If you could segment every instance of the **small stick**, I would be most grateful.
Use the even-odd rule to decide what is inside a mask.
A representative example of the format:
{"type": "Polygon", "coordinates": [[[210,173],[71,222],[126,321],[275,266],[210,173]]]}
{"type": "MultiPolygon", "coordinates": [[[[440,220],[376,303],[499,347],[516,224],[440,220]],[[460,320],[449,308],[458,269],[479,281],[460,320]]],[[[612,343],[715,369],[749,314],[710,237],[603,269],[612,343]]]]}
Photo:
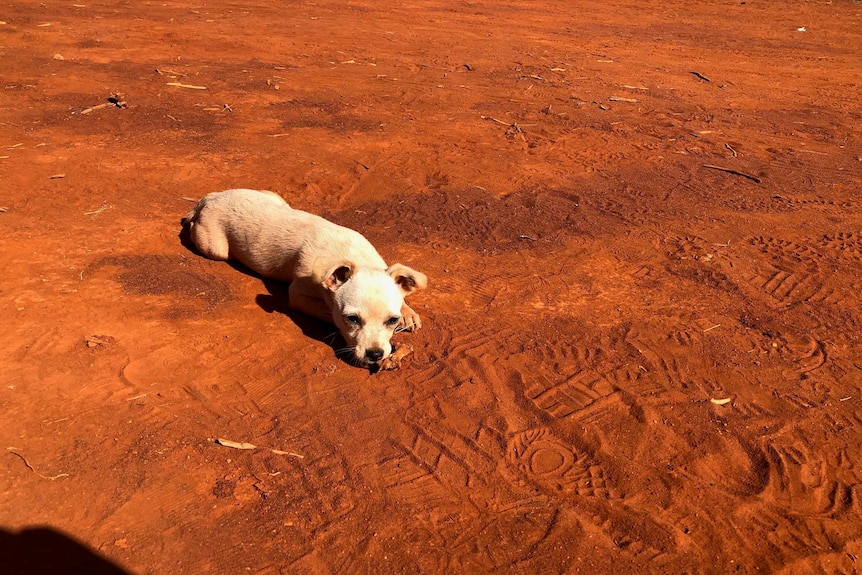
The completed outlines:
{"type": "MultiPolygon", "coordinates": [[[[523,132],[522,125],[512,122],[513,123],[508,123],[493,117],[487,116],[479,116],[485,120],[491,120],[499,124],[507,126],[508,128],[505,133],[507,136],[520,135],[521,139],[526,142],[526,139],[523,132]]],[[[534,126],[537,124],[524,124],[523,126],[534,126]]]]}
{"type": "Polygon", "coordinates": [[[270,451],[274,454],[279,455],[283,455],[295,457],[300,459],[304,459],[306,457],[305,456],[297,453],[286,451],[274,449],[270,449],[270,451]]]}
{"type": "Polygon", "coordinates": [[[484,120],[491,120],[502,125],[509,126],[513,125],[512,124],[489,116],[479,116],[484,120]]]}
{"type": "Polygon", "coordinates": [[[62,473],[55,476],[47,476],[40,473],[29,463],[25,456],[15,451],[11,448],[7,448],[9,453],[16,456],[22,460],[27,468],[37,475],[43,479],[54,480],[64,477],[68,477],[70,475],[67,473],[62,473]]]}
{"type": "Polygon", "coordinates": [[[208,89],[204,86],[201,86],[185,84],[176,82],[168,82],[167,85],[177,87],[198,90],[204,90],[208,89]]]}
{"type": "Polygon", "coordinates": [[[691,71],[690,73],[700,79],[707,82],[711,82],[711,80],[707,77],[700,73],[696,71],[691,71]]]}
{"type": "Polygon", "coordinates": [[[156,73],[161,74],[163,73],[171,75],[182,76],[187,76],[188,74],[181,73],[173,70],[171,69],[164,69],[162,70],[156,69],[156,73]]]}
{"type": "Polygon", "coordinates": [[[108,103],[105,103],[101,104],[89,107],[81,111],[80,114],[83,115],[91,113],[96,110],[102,109],[110,106],[112,104],[108,103]]]}
{"type": "Polygon", "coordinates": [[[807,153],[821,155],[822,155],[826,156],[830,154],[826,153],[812,150],[796,149],[792,149],[793,151],[803,153],[807,153]]]}
{"type": "Polygon", "coordinates": [[[103,205],[95,210],[87,212],[84,212],[84,215],[97,215],[101,213],[106,210],[111,208],[111,206],[106,204],[103,204],[103,205]]]}
{"type": "Polygon", "coordinates": [[[732,157],[737,157],[737,153],[730,145],[726,143],[725,146],[725,148],[729,150],[732,154],[732,157]]]}
{"type": "Polygon", "coordinates": [[[718,328],[722,326],[719,324],[717,324],[703,330],[703,333],[706,333],[713,330],[718,328]]]}
{"type": "Polygon", "coordinates": [[[82,115],[87,114],[97,110],[113,106],[121,109],[127,107],[127,102],[123,99],[123,95],[118,93],[119,94],[114,94],[107,98],[107,102],[87,108],[78,113],[82,115]]]}
{"type": "Polygon", "coordinates": [[[718,166],[714,165],[703,165],[702,167],[706,168],[720,171],[747,178],[753,181],[758,184],[762,183],[762,180],[756,176],[732,169],[718,166]]]}

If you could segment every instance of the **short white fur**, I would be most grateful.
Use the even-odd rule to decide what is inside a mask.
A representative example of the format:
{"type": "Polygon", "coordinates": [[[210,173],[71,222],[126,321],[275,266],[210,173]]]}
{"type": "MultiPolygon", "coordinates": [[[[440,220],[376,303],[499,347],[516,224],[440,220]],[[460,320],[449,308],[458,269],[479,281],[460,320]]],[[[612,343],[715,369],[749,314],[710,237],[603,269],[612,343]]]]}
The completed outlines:
{"type": "Polygon", "coordinates": [[[336,325],[359,363],[367,366],[383,360],[392,353],[391,338],[397,328],[412,331],[421,327],[420,317],[404,301],[405,296],[427,286],[426,275],[401,264],[388,266],[369,241],[359,233],[312,214],[291,208],[282,198],[273,192],[244,189],[234,189],[205,195],[184,219],[190,239],[203,256],[217,260],[237,260],[264,277],[290,282],[288,306],[336,325]]]}

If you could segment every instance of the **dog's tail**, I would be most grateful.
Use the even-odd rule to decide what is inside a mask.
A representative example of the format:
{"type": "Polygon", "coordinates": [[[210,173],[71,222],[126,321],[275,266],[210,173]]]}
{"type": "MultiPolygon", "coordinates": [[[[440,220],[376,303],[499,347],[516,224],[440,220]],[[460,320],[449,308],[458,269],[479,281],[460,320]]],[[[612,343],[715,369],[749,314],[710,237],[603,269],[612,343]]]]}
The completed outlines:
{"type": "Polygon", "coordinates": [[[196,223],[200,212],[205,205],[204,198],[198,200],[194,200],[190,198],[182,198],[182,200],[191,202],[195,202],[195,206],[192,209],[186,216],[181,219],[181,225],[191,227],[196,223]]]}

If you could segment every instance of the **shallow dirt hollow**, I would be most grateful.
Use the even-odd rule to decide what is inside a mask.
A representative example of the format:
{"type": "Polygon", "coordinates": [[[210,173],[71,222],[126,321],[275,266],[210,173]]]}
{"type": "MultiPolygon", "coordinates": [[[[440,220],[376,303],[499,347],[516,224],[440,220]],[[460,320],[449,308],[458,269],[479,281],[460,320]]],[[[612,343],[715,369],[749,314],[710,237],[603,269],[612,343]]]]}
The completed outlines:
{"type": "Polygon", "coordinates": [[[344,2],[133,2],[6,2],[0,9],[0,374],[0,560],[14,573],[58,573],[75,561],[91,572],[147,574],[204,573],[854,573],[862,561],[862,315],[862,95],[862,3],[846,1],[412,2],[392,7],[368,0],[344,2]],[[401,261],[428,274],[430,287],[410,299],[426,325],[395,340],[416,347],[398,370],[373,374],[339,359],[332,327],[286,311],[285,286],[199,256],[179,241],[180,219],[199,196],[228,187],[259,187],[365,234],[389,262],[401,261]],[[257,446],[245,450],[218,444],[218,438],[257,446]]]}

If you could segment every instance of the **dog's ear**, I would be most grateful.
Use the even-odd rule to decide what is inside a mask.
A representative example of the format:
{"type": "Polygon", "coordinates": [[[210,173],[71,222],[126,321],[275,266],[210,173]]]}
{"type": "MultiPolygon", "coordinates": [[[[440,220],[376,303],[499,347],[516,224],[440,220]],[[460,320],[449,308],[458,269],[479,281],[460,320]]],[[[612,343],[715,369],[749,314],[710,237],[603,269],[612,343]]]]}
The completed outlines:
{"type": "Polygon", "coordinates": [[[395,263],[386,270],[406,295],[420,289],[425,289],[427,286],[427,276],[404,265],[395,263]]]}
{"type": "Polygon", "coordinates": [[[344,263],[335,268],[328,273],[322,283],[323,286],[328,290],[334,292],[339,287],[349,280],[352,274],[352,267],[350,264],[344,263]]]}

